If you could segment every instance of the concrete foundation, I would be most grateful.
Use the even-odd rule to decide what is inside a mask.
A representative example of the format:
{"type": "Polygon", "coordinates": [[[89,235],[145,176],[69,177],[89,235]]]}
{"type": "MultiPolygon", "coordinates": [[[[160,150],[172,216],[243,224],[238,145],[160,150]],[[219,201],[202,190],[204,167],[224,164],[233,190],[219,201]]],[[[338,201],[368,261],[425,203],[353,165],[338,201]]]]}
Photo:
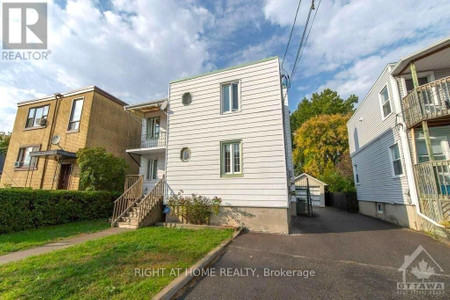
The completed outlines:
{"type": "MultiPolygon", "coordinates": [[[[221,207],[219,214],[217,216],[212,215],[209,224],[212,225],[244,227],[251,231],[260,232],[284,234],[289,234],[290,210],[286,208],[269,208],[247,207],[221,207]]],[[[183,222],[180,218],[172,213],[166,216],[166,222],[183,222]]]]}
{"type": "Polygon", "coordinates": [[[420,217],[417,215],[415,206],[410,204],[392,204],[379,202],[365,201],[358,201],[359,207],[359,212],[362,214],[381,219],[401,226],[410,228],[416,230],[422,230],[421,226],[422,222],[420,217]]]}

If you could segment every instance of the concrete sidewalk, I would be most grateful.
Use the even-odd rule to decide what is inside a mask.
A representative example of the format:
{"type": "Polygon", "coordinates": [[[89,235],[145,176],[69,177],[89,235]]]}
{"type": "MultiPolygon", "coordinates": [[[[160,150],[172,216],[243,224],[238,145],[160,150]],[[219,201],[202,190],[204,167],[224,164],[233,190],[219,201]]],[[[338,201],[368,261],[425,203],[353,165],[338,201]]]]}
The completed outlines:
{"type": "Polygon", "coordinates": [[[132,231],[129,229],[123,229],[115,227],[116,228],[111,228],[101,231],[93,233],[85,234],[70,238],[61,240],[60,241],[33,248],[10,253],[2,256],[0,256],[0,265],[20,260],[28,257],[42,254],[66,248],[89,241],[125,232],[132,231]]]}

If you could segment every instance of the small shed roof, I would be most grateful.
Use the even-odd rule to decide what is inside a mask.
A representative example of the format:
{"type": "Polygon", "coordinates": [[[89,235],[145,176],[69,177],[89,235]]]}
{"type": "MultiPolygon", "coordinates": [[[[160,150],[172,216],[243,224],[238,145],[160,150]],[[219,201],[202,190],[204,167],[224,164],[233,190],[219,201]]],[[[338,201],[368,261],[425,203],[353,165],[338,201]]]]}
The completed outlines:
{"type": "Polygon", "coordinates": [[[295,177],[295,181],[296,181],[305,177],[307,177],[314,180],[319,182],[326,186],[329,185],[320,180],[306,173],[303,173],[295,177]]]}

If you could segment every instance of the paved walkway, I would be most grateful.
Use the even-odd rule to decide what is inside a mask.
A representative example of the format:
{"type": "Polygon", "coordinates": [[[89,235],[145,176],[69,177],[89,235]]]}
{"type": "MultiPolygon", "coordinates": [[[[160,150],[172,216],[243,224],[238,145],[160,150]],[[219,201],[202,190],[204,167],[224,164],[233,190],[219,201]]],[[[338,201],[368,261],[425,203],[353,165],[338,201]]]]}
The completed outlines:
{"type": "MultiPolygon", "coordinates": [[[[330,208],[316,210],[318,216],[314,218],[297,218],[294,224],[294,234],[288,236],[252,233],[243,234],[233,241],[223,256],[212,266],[216,271],[216,276],[208,276],[199,280],[182,298],[193,299],[313,299],[334,298],[339,299],[408,298],[412,296],[397,294],[397,282],[402,282],[402,273],[398,269],[403,264],[406,255],[411,255],[421,244],[445,272],[441,272],[430,259],[422,254],[417,259],[424,258],[438,274],[431,277],[432,282],[445,282],[446,298],[450,293],[450,247],[423,234],[400,228],[385,222],[358,214],[350,214],[330,208]],[[274,273],[269,276],[264,276],[264,268],[270,271],[278,270],[315,270],[315,275],[308,278],[284,276],[274,273]],[[230,270],[241,270],[240,275],[219,273],[226,268],[230,270]],[[241,268],[252,268],[255,272],[247,270],[241,268]]],[[[407,273],[409,281],[420,281],[411,273],[407,273]]],[[[414,261],[414,266],[418,265],[418,261],[414,261]]]]}
{"type": "Polygon", "coordinates": [[[14,252],[1,256],[0,257],[0,265],[3,264],[23,259],[28,257],[42,254],[51,252],[57,250],[62,249],[85,242],[116,234],[126,232],[131,230],[129,229],[123,229],[115,227],[116,228],[111,228],[98,232],[81,235],[74,237],[58,241],[58,242],[48,244],[34,248],[14,252]]]}

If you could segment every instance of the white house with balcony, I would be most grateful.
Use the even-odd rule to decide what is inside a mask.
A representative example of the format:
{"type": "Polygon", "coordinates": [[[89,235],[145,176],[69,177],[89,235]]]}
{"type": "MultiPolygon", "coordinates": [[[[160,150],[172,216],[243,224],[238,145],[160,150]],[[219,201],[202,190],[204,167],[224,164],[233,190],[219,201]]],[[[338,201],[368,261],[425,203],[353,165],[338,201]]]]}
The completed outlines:
{"type": "Polygon", "coordinates": [[[384,219],[413,229],[442,232],[444,222],[450,218],[450,153],[449,149],[450,135],[450,37],[414,53],[395,63],[387,65],[357,109],[348,123],[349,141],[359,205],[361,213],[384,219]]]}
{"type": "Polygon", "coordinates": [[[128,148],[126,151],[135,161],[139,166],[139,174],[143,175],[143,192],[147,193],[152,190],[155,185],[165,174],[165,166],[166,162],[165,155],[167,143],[167,99],[162,99],[134,105],[125,106],[125,110],[131,113],[142,125],[142,131],[139,140],[133,137],[129,139],[128,148]]]}
{"type": "MultiPolygon", "coordinates": [[[[141,139],[131,139],[127,152],[140,165],[139,174],[128,177],[125,193],[116,201],[112,221],[113,225],[136,228],[153,222],[160,217],[163,200],[180,191],[188,195],[194,193],[211,198],[216,196],[222,199],[220,214],[211,218],[210,224],[243,226],[256,231],[280,233],[288,233],[291,219],[295,209],[291,194],[295,192],[287,94],[282,82],[279,59],[274,57],[263,60],[170,82],[168,99],[159,100],[125,107],[142,125],[141,139]]],[[[174,215],[168,215],[167,220],[176,221],[174,215]]]]}

